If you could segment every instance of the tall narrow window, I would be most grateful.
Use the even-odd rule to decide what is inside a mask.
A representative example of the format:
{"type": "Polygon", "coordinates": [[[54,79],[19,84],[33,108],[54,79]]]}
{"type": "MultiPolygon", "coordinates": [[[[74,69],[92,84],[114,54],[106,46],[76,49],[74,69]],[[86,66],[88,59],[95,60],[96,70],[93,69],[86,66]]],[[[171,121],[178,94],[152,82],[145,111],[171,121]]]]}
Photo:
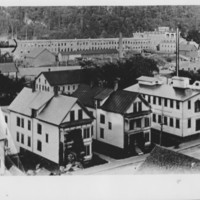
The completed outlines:
{"type": "Polygon", "coordinates": [[[39,139],[37,142],[37,149],[38,151],[42,151],[42,143],[39,139]]]}
{"type": "Polygon", "coordinates": [[[31,130],[31,122],[32,121],[28,120],[28,130],[31,130]]]}
{"type": "Polygon", "coordinates": [[[168,105],[168,99],[165,98],[164,102],[164,106],[167,107],[168,105]]]}
{"type": "Polygon", "coordinates": [[[28,136],[28,146],[31,147],[31,138],[32,137],[28,136]]]}
{"type": "Polygon", "coordinates": [[[37,126],[37,132],[38,134],[42,134],[42,125],[38,123],[37,126]]]}
{"type": "Polygon", "coordinates": [[[138,102],[138,112],[141,112],[142,110],[142,103],[140,102],[138,102]]]}
{"type": "Polygon", "coordinates": [[[137,119],[136,122],[136,126],[137,128],[141,128],[141,119],[137,119]]]}
{"type": "Polygon", "coordinates": [[[156,104],[156,97],[154,95],[153,100],[153,104],[156,104]]]}
{"type": "Polygon", "coordinates": [[[20,135],[18,131],[16,137],[17,142],[21,141],[20,140],[20,135]]]}
{"type": "Polygon", "coordinates": [[[176,128],[180,128],[180,119],[176,119],[176,128]]]}
{"type": "Polygon", "coordinates": [[[173,100],[170,100],[170,108],[173,108],[173,100]]]}
{"type": "Polygon", "coordinates": [[[85,156],[89,156],[90,154],[90,145],[86,145],[85,148],[85,156]]]}
{"type": "Polygon", "coordinates": [[[78,118],[80,121],[83,117],[83,113],[81,109],[79,110],[78,111],[78,118]]]}
{"type": "Polygon", "coordinates": [[[108,129],[111,130],[112,128],[112,123],[110,122],[108,122],[108,129]]]}
{"type": "Polygon", "coordinates": [[[102,113],[100,116],[100,123],[105,124],[105,117],[102,113]]]}
{"type": "Polygon", "coordinates": [[[49,136],[46,132],[45,139],[46,143],[49,143],[49,136]]]}
{"type": "Polygon", "coordinates": [[[174,126],[173,123],[173,118],[170,118],[170,126],[173,127],[174,126]]]}
{"type": "Polygon", "coordinates": [[[148,99],[148,103],[152,104],[151,103],[151,96],[149,94],[148,99]]]}
{"type": "Polygon", "coordinates": [[[130,125],[129,123],[130,127],[129,129],[132,130],[134,129],[134,120],[130,120],[130,125]]]}
{"type": "Polygon", "coordinates": [[[21,118],[17,117],[17,126],[21,127],[20,126],[20,119],[21,118]]]}
{"type": "Polygon", "coordinates": [[[150,125],[150,121],[148,117],[145,117],[145,127],[149,127],[150,125]]]}
{"type": "Polygon", "coordinates": [[[192,101],[188,100],[188,109],[191,109],[191,102],[192,101]]]}
{"type": "Polygon", "coordinates": [[[100,128],[100,138],[104,139],[104,129],[102,128],[100,128]]]}
{"type": "Polygon", "coordinates": [[[24,134],[21,134],[21,143],[24,144],[24,134]]]}
{"type": "Polygon", "coordinates": [[[197,100],[195,103],[195,112],[200,112],[200,100],[197,100]]]}
{"type": "Polygon", "coordinates": [[[5,116],[5,122],[8,123],[8,118],[9,117],[5,116]]]}
{"type": "Polygon", "coordinates": [[[176,101],[176,109],[180,109],[180,102],[178,101],[176,101]]]}
{"type": "Polygon", "coordinates": [[[156,122],[156,114],[153,114],[153,122],[156,122]]]}
{"type": "Polygon", "coordinates": [[[164,125],[168,125],[168,120],[167,116],[164,116],[164,125]]]}
{"type": "Polygon", "coordinates": [[[161,105],[162,101],[161,97],[159,97],[159,105],[161,105]]]}
{"type": "Polygon", "coordinates": [[[191,128],[191,118],[189,118],[188,121],[188,128],[191,128]]]}
{"type": "Polygon", "coordinates": [[[90,128],[88,127],[89,128],[84,128],[83,135],[84,133],[83,137],[84,139],[89,138],[90,138],[90,128]]]}
{"type": "Polygon", "coordinates": [[[137,103],[134,103],[133,110],[133,112],[137,112],[137,103]]]}
{"type": "Polygon", "coordinates": [[[24,120],[25,119],[21,118],[21,127],[24,128],[24,120]]]}
{"type": "Polygon", "coordinates": [[[74,121],[75,119],[75,115],[74,111],[70,111],[70,121],[74,121]]]}

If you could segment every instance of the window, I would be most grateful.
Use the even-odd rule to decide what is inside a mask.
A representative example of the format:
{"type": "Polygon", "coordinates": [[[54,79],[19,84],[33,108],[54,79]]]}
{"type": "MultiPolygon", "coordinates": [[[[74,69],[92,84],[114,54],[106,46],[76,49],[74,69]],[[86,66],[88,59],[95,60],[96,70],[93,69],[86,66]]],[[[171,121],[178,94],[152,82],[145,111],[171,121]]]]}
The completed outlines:
{"type": "Polygon", "coordinates": [[[159,105],[161,105],[162,101],[161,97],[159,97],[159,105]]]}
{"type": "Polygon", "coordinates": [[[70,121],[74,121],[75,119],[75,115],[74,111],[70,111],[70,121]]]}
{"type": "Polygon", "coordinates": [[[189,118],[188,121],[188,128],[191,128],[191,118],[189,118]]]}
{"type": "Polygon", "coordinates": [[[137,128],[141,128],[141,119],[137,119],[136,122],[136,126],[137,128]]]}
{"type": "Polygon", "coordinates": [[[150,125],[150,121],[148,117],[145,117],[145,127],[149,127],[150,125]]]}
{"type": "Polygon", "coordinates": [[[173,100],[170,100],[170,108],[173,108],[173,100]]]}
{"type": "Polygon", "coordinates": [[[50,142],[49,141],[49,136],[46,132],[45,139],[46,143],[50,142]]]}
{"type": "Polygon", "coordinates": [[[75,90],[75,85],[73,85],[73,90],[75,90]]]}
{"type": "Polygon", "coordinates": [[[148,98],[148,102],[151,103],[151,96],[149,94],[148,98]]]}
{"type": "Polygon", "coordinates": [[[31,130],[31,122],[32,121],[28,120],[28,130],[31,130]]]}
{"type": "Polygon", "coordinates": [[[189,99],[188,104],[188,109],[191,109],[191,101],[189,99]]]}
{"type": "Polygon", "coordinates": [[[90,145],[86,145],[85,148],[85,156],[89,156],[90,154],[90,145]]]}
{"type": "Polygon", "coordinates": [[[168,119],[165,115],[164,118],[164,125],[168,125],[168,119]]]}
{"type": "Polygon", "coordinates": [[[176,128],[180,128],[180,119],[176,119],[176,128]]]}
{"type": "Polygon", "coordinates": [[[162,116],[160,115],[158,115],[158,123],[162,123],[162,116]]]}
{"type": "Polygon", "coordinates": [[[173,127],[173,118],[170,118],[170,126],[173,127]]]}
{"type": "Polygon", "coordinates": [[[200,112],[200,100],[197,100],[195,103],[195,112],[200,112]]]}
{"type": "Polygon", "coordinates": [[[108,129],[110,129],[111,131],[112,127],[112,123],[110,122],[108,122],[108,129]]]}
{"type": "Polygon", "coordinates": [[[78,111],[78,118],[80,121],[83,117],[83,113],[81,109],[79,110],[78,111]]]}
{"type": "Polygon", "coordinates": [[[8,118],[9,117],[5,116],[5,122],[8,123],[8,118]]]}
{"type": "Polygon", "coordinates": [[[100,116],[100,123],[105,124],[105,117],[102,113],[100,116]]]}
{"type": "Polygon", "coordinates": [[[20,126],[20,119],[21,118],[17,117],[17,126],[21,127],[20,126]]]}
{"type": "Polygon", "coordinates": [[[24,144],[24,134],[21,134],[21,143],[24,144]]]}
{"type": "Polygon", "coordinates": [[[17,134],[16,139],[18,143],[20,139],[20,135],[18,131],[17,134]]]}
{"type": "Polygon", "coordinates": [[[31,138],[32,137],[28,136],[28,146],[31,147],[31,138]]]}
{"type": "Polygon", "coordinates": [[[178,101],[176,101],[176,109],[180,109],[180,102],[178,101]]]}
{"type": "Polygon", "coordinates": [[[94,128],[95,127],[91,126],[91,136],[93,136],[94,132],[94,128]]]}
{"type": "Polygon", "coordinates": [[[142,103],[140,102],[138,102],[138,112],[142,111],[142,103]]]}
{"type": "Polygon", "coordinates": [[[153,114],[153,122],[156,122],[156,114],[153,114]]]}
{"type": "Polygon", "coordinates": [[[90,138],[90,129],[88,128],[84,128],[84,132],[82,133],[84,133],[83,137],[84,139],[89,138],[90,138]]]}
{"type": "Polygon", "coordinates": [[[38,140],[37,143],[37,149],[38,151],[42,151],[42,142],[38,140]]]}
{"type": "Polygon", "coordinates": [[[130,120],[130,130],[133,130],[134,128],[134,120],[130,120]]]}
{"type": "Polygon", "coordinates": [[[104,129],[102,128],[100,128],[100,138],[104,139],[104,129]]]}
{"type": "Polygon", "coordinates": [[[146,132],[144,133],[145,143],[150,142],[150,133],[148,132],[146,132]]]}
{"type": "Polygon", "coordinates": [[[42,125],[38,123],[37,126],[37,132],[38,134],[42,134],[42,125]]]}
{"type": "Polygon", "coordinates": [[[156,104],[156,97],[154,95],[153,100],[153,104],[156,104]]]}
{"type": "Polygon", "coordinates": [[[164,106],[167,107],[168,105],[168,99],[165,99],[164,102],[164,106]]]}
{"type": "Polygon", "coordinates": [[[137,112],[137,103],[134,103],[133,110],[133,112],[137,112]]]}
{"type": "Polygon", "coordinates": [[[25,119],[21,118],[21,127],[24,128],[24,120],[25,119]]]}
{"type": "Polygon", "coordinates": [[[68,90],[70,90],[70,86],[68,84],[68,90]]]}
{"type": "Polygon", "coordinates": [[[200,119],[197,119],[196,122],[196,131],[200,130],[200,119]]]}

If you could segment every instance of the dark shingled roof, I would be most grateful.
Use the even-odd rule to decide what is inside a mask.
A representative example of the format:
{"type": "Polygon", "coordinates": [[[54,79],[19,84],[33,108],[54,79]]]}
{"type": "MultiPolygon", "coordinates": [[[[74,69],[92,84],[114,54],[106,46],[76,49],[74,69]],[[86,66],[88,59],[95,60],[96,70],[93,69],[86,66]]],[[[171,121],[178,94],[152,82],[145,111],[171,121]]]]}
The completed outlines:
{"type": "Polygon", "coordinates": [[[156,146],[149,155],[144,162],[138,169],[138,174],[161,174],[168,173],[166,174],[185,173],[200,173],[200,160],[194,158],[165,148],[164,147],[156,146]]]}
{"type": "Polygon", "coordinates": [[[103,105],[100,107],[104,110],[116,113],[125,114],[126,111],[138,96],[140,94],[133,92],[126,91],[122,90],[118,90],[120,91],[113,92],[103,105]]]}
{"type": "Polygon", "coordinates": [[[70,84],[80,83],[84,82],[85,77],[84,74],[83,70],[66,70],[64,71],[54,71],[42,72],[42,73],[45,77],[51,86],[61,85],[70,84]]]}
{"type": "Polygon", "coordinates": [[[90,87],[89,85],[81,84],[81,86],[80,84],[78,88],[72,95],[72,96],[78,98],[83,105],[84,103],[84,105],[89,107],[94,108],[94,97],[99,94],[105,90],[107,90],[107,89],[100,87],[90,87]]]}

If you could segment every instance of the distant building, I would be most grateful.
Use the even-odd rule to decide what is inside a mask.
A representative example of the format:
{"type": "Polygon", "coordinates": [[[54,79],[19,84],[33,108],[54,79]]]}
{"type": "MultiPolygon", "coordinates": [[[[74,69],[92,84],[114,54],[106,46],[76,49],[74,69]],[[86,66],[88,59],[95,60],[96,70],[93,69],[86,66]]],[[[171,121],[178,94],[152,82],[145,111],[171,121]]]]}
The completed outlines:
{"type": "Polygon", "coordinates": [[[18,152],[26,150],[36,154],[56,163],[61,165],[66,163],[69,155],[74,154],[78,157],[84,154],[84,160],[90,160],[92,157],[92,131],[93,129],[92,124],[93,118],[86,108],[79,102],[77,98],[55,94],[48,92],[35,91],[29,88],[24,88],[14,100],[8,108],[9,112],[10,127],[9,128],[18,151],[18,152]]]}
{"type": "Polygon", "coordinates": [[[27,52],[27,53],[24,57],[25,66],[28,67],[40,67],[50,65],[55,65],[56,61],[56,56],[47,49],[41,48],[34,48],[27,52]]]}
{"type": "Polygon", "coordinates": [[[167,145],[177,144],[177,142],[183,141],[192,137],[197,137],[200,133],[200,105],[199,101],[200,95],[200,87],[198,86],[194,89],[192,88],[193,86],[189,84],[189,78],[179,77],[172,77],[171,79],[165,80],[155,77],[147,77],[143,76],[137,79],[138,83],[125,89],[125,90],[135,92],[139,92],[150,104],[152,108],[153,115],[152,116],[152,140],[158,144],[167,145]]]}
{"type": "Polygon", "coordinates": [[[4,76],[8,76],[10,78],[15,78],[17,77],[17,73],[18,71],[14,63],[13,62],[11,63],[0,63],[0,73],[4,75],[4,76]]]}
{"type": "Polygon", "coordinates": [[[35,89],[41,91],[45,91],[54,92],[55,87],[57,87],[58,92],[61,93],[70,94],[74,92],[78,87],[80,83],[83,83],[85,79],[83,70],[66,70],[64,71],[55,71],[41,72],[41,74],[39,74],[35,81],[35,89]]]}
{"type": "Polygon", "coordinates": [[[146,145],[149,145],[151,142],[151,133],[150,129],[151,125],[151,111],[148,103],[143,98],[139,93],[135,93],[126,91],[113,91],[112,89],[96,87],[92,88],[89,86],[80,86],[73,96],[77,97],[93,114],[96,118],[95,123],[96,130],[93,138],[97,141],[101,143],[109,146],[116,150],[116,152],[122,153],[123,152],[135,152],[135,148],[138,147],[144,150],[146,145]]]}
{"type": "Polygon", "coordinates": [[[198,48],[195,46],[197,45],[191,44],[188,42],[187,44],[183,44],[181,43],[179,47],[179,53],[182,55],[190,58],[190,61],[194,62],[199,60],[198,53],[198,48]]]}

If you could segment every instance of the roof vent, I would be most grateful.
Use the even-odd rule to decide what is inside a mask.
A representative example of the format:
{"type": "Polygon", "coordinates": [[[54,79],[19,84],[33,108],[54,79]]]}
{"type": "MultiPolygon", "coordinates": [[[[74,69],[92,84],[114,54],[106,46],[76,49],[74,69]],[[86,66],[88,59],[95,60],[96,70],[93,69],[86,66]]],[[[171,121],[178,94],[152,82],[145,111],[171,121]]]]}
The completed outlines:
{"type": "Polygon", "coordinates": [[[186,89],[184,88],[189,88],[189,83],[190,79],[186,77],[180,77],[174,76],[176,77],[172,77],[172,86],[175,88],[181,88],[186,89]]]}

